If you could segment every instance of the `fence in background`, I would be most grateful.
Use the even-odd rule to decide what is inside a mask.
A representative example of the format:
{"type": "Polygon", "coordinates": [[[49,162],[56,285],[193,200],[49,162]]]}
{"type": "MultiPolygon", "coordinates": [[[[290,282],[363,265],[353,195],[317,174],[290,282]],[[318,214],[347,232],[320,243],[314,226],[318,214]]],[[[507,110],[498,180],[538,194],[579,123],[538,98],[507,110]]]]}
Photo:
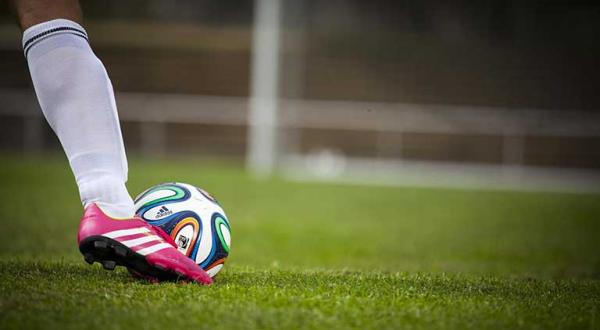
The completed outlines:
{"type": "MultiPolygon", "coordinates": [[[[351,171],[363,173],[361,182],[368,182],[369,173],[414,173],[413,178],[423,175],[422,171],[447,172],[448,176],[458,175],[469,187],[469,172],[481,178],[496,178],[499,185],[508,180],[514,186],[524,183],[509,174],[518,172],[520,178],[525,172],[546,173],[543,177],[563,177],[569,181],[563,184],[574,189],[580,186],[599,187],[598,169],[546,169],[529,166],[525,161],[527,139],[538,137],[562,139],[577,138],[597,141],[600,137],[600,115],[589,112],[536,110],[532,109],[508,109],[393,103],[292,100],[280,100],[280,138],[277,142],[280,150],[278,163],[281,170],[293,172],[295,177],[335,178],[356,177],[351,171]],[[435,162],[403,158],[403,136],[408,133],[442,135],[494,136],[501,138],[501,155],[497,162],[473,163],[458,159],[452,162],[435,162]],[[344,152],[345,146],[363,143],[369,150],[368,154],[348,155],[344,152]],[[332,138],[338,132],[348,132],[351,139],[332,138]],[[391,157],[379,157],[391,148],[395,150],[391,157]],[[584,173],[586,179],[574,178],[574,173],[584,173]],[[363,136],[371,136],[369,144],[364,144],[363,136]],[[322,133],[315,138],[315,130],[322,133]],[[393,134],[394,139],[390,141],[389,134],[393,134]]],[[[118,93],[117,98],[121,120],[125,123],[138,123],[139,152],[151,154],[168,152],[169,136],[178,132],[166,129],[170,124],[230,126],[246,129],[248,121],[248,103],[246,98],[162,94],[118,93]]],[[[43,130],[41,112],[32,91],[17,89],[0,89],[0,118],[17,117],[23,119],[22,140],[23,149],[30,151],[41,150],[47,137],[43,130]]],[[[597,144],[589,144],[590,153],[597,152],[597,144]]],[[[399,184],[411,181],[403,174],[404,179],[396,178],[399,184]]],[[[449,180],[426,181],[433,186],[437,181],[442,185],[449,180]]],[[[560,179],[555,185],[562,185],[560,179]]]]}

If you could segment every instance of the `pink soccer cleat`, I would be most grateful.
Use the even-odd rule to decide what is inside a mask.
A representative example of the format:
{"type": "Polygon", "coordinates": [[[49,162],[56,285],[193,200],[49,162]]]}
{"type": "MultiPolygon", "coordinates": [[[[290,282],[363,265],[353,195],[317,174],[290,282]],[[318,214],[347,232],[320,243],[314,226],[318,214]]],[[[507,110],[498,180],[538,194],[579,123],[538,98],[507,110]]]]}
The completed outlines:
{"type": "Polygon", "coordinates": [[[95,204],[91,204],[85,210],[79,226],[78,235],[78,246],[86,261],[90,264],[96,261],[102,264],[105,269],[112,270],[118,265],[128,267],[132,273],[152,281],[175,280],[181,279],[204,284],[212,283],[211,277],[190,259],[177,250],[176,245],[170,237],[158,227],[154,227],[137,217],[126,219],[116,219],[108,216],[95,204]]]}

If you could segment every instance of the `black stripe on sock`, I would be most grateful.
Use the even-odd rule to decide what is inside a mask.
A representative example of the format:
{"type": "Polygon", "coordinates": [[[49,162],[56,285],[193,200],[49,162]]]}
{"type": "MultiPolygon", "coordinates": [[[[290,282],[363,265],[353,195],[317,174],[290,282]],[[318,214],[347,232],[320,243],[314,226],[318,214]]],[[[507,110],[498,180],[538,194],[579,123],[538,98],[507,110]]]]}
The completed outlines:
{"type": "Polygon", "coordinates": [[[42,37],[54,32],[61,31],[72,31],[80,33],[87,39],[87,34],[83,31],[79,29],[71,27],[57,27],[45,31],[38,34],[34,36],[27,40],[23,46],[24,49],[28,47],[29,44],[42,37]]]}
{"type": "Polygon", "coordinates": [[[25,57],[26,57],[31,47],[38,41],[42,38],[50,34],[58,32],[67,33],[75,35],[83,38],[88,42],[87,34],[83,31],[79,29],[71,27],[56,27],[58,28],[53,28],[40,33],[28,39],[23,46],[25,51],[25,57]]]}
{"type": "MultiPolygon", "coordinates": [[[[82,38],[87,41],[88,41],[87,37],[78,33],[72,32],[62,32],[56,34],[70,34],[75,35],[82,38]]],[[[37,42],[42,40],[43,39],[39,39],[37,40],[31,44],[29,46],[25,51],[25,56],[27,59],[28,53],[30,50],[37,42]]]]}

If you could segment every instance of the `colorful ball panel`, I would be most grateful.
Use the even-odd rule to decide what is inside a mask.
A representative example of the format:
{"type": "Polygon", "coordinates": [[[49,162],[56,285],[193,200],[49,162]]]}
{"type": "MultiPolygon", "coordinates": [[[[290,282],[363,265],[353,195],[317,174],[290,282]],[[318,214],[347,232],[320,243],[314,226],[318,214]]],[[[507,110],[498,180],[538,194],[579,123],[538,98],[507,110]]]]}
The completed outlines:
{"type": "Polygon", "coordinates": [[[205,191],[192,185],[181,183],[164,183],[152,187],[140,194],[135,200],[136,214],[152,225],[160,227],[168,233],[177,245],[179,251],[193,260],[213,277],[221,270],[229,252],[231,241],[231,228],[224,211],[215,199],[205,191]]]}

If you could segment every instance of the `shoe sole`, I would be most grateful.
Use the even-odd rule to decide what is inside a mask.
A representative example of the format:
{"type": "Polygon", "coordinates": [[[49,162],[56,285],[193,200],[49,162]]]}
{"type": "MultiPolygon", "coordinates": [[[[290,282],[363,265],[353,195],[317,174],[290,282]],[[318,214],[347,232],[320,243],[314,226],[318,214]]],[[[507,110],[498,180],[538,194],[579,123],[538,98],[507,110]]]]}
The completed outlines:
{"type": "Polygon", "coordinates": [[[95,262],[99,263],[107,270],[113,270],[117,265],[124,266],[148,279],[155,279],[159,281],[175,281],[182,280],[189,281],[189,279],[182,273],[161,265],[148,263],[145,257],[137,253],[128,247],[115,240],[102,236],[91,236],[81,241],[79,249],[83,255],[86,262],[91,265],[95,262]]]}

